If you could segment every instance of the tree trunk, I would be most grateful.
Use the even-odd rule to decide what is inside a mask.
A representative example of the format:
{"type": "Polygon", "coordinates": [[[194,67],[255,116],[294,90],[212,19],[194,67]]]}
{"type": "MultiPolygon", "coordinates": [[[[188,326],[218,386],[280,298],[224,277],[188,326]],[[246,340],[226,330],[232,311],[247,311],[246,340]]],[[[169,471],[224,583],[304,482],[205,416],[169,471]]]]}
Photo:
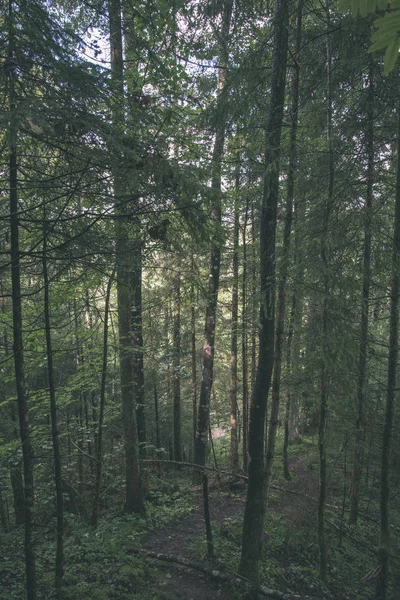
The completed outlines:
{"type": "Polygon", "coordinates": [[[181,284],[179,271],[180,267],[179,262],[177,266],[178,271],[174,278],[173,285],[174,304],[173,327],[173,421],[174,443],[174,460],[178,461],[182,461],[181,440],[181,366],[180,362],[181,358],[181,332],[180,328],[181,310],[181,284]]]}
{"type": "Polygon", "coordinates": [[[248,470],[249,478],[243,527],[242,542],[242,551],[239,569],[240,573],[252,580],[258,580],[258,567],[262,551],[264,526],[264,436],[266,405],[272,375],[274,344],[275,263],[275,242],[279,188],[279,171],[280,147],[285,91],[288,38],[289,4],[287,0],[279,0],[275,3],[274,26],[274,41],[269,112],[266,128],[265,170],[260,229],[260,287],[261,293],[260,316],[259,351],[256,379],[252,395],[249,434],[249,463],[248,470]]]}
{"type": "MultiPolygon", "coordinates": [[[[283,328],[285,313],[285,288],[289,257],[290,229],[292,224],[293,212],[294,187],[296,174],[297,160],[297,131],[299,108],[300,61],[301,39],[301,31],[303,11],[303,0],[299,0],[297,11],[296,48],[294,71],[292,86],[292,107],[291,111],[292,123],[290,134],[289,163],[285,226],[283,242],[283,256],[281,276],[279,281],[278,304],[278,322],[276,334],[276,355],[274,369],[274,385],[279,404],[280,369],[281,357],[278,358],[278,345],[282,353],[282,342],[278,343],[278,331],[283,335],[283,328]],[[285,248],[285,239],[288,243],[285,248]]],[[[290,383],[286,396],[283,449],[283,473],[286,480],[290,479],[288,454],[289,438],[289,429],[291,402],[290,383]]],[[[287,373],[290,378],[291,358],[291,344],[293,336],[293,304],[289,322],[288,345],[286,356],[287,373]]],[[[273,460],[275,444],[271,442],[271,451],[267,453],[267,487],[269,482],[270,474],[268,476],[268,457],[273,460]]]]}
{"type": "Polygon", "coordinates": [[[239,266],[239,202],[240,180],[240,157],[238,157],[236,166],[235,181],[234,220],[233,243],[233,268],[232,291],[232,307],[231,330],[231,353],[230,376],[230,416],[231,438],[231,449],[230,453],[231,467],[233,471],[238,470],[239,466],[238,437],[238,417],[237,402],[238,380],[238,302],[239,266]]]}
{"type": "Polygon", "coordinates": [[[328,345],[329,339],[328,325],[330,284],[328,245],[329,222],[334,198],[334,167],[333,144],[333,119],[332,96],[332,56],[330,32],[330,21],[329,8],[327,8],[327,135],[328,157],[328,186],[326,203],[323,207],[320,248],[323,277],[323,292],[321,334],[320,394],[319,437],[318,441],[319,453],[319,484],[318,507],[318,522],[319,566],[320,578],[323,583],[326,579],[327,573],[327,553],[325,535],[325,506],[327,478],[326,473],[327,469],[326,454],[326,434],[328,403],[328,357],[329,349],[328,345]]]}
{"type": "Polygon", "coordinates": [[[47,370],[49,390],[52,439],[54,464],[54,470],[56,493],[57,534],[55,576],[55,585],[57,596],[60,597],[64,572],[64,554],[63,550],[64,532],[64,520],[62,479],[61,460],[61,455],[58,429],[57,408],[54,378],[52,342],[50,314],[50,298],[49,281],[47,263],[47,230],[46,209],[44,206],[43,247],[43,255],[42,259],[44,290],[44,307],[45,329],[47,360],[47,370]]]}
{"type": "Polygon", "coordinates": [[[13,348],[20,432],[23,457],[24,483],[24,516],[25,538],[26,589],[28,600],[36,600],[36,577],[33,530],[34,502],[33,451],[30,430],[27,396],[25,378],[21,294],[21,274],[19,236],[18,192],[17,139],[17,112],[15,93],[15,79],[18,73],[12,66],[17,62],[15,45],[16,41],[14,19],[14,0],[9,0],[8,7],[8,61],[9,105],[10,116],[8,141],[9,145],[9,198],[10,220],[11,261],[12,301],[13,327],[13,348]]]}
{"type": "Polygon", "coordinates": [[[215,340],[216,318],[218,296],[221,248],[220,250],[219,230],[221,226],[221,168],[224,148],[226,121],[226,68],[228,57],[227,47],[229,34],[233,0],[224,0],[220,48],[220,67],[218,71],[217,121],[212,160],[212,176],[211,187],[215,194],[212,209],[211,218],[216,228],[214,235],[218,238],[212,241],[210,260],[208,292],[204,334],[202,379],[199,400],[194,462],[201,465],[205,465],[208,438],[210,403],[213,380],[214,356],[215,349],[214,344],[215,340]]]}
{"type": "Polygon", "coordinates": [[[91,520],[92,528],[97,529],[102,473],[103,445],[103,427],[105,406],[106,394],[107,368],[108,352],[109,311],[111,290],[114,279],[114,271],[109,278],[106,291],[104,313],[103,340],[103,345],[102,368],[101,374],[100,397],[98,428],[97,440],[96,469],[95,489],[91,520]]]}
{"type": "Polygon", "coordinates": [[[243,225],[242,236],[243,258],[242,285],[242,392],[243,396],[242,413],[242,467],[244,472],[247,473],[248,457],[248,368],[247,361],[248,357],[247,334],[247,304],[246,300],[247,290],[247,244],[246,233],[248,217],[248,205],[247,203],[245,217],[243,225]]]}
{"type": "MultiPolygon", "coordinates": [[[[121,155],[112,167],[114,187],[116,224],[116,265],[118,309],[119,352],[122,410],[125,444],[126,493],[125,512],[144,513],[144,501],[139,459],[135,397],[135,381],[133,360],[131,319],[132,313],[132,269],[130,265],[131,244],[129,238],[129,224],[123,216],[124,210],[124,173],[119,165],[123,158],[121,155]]],[[[114,132],[116,136],[123,137],[124,127],[124,78],[121,25],[121,5],[120,0],[108,0],[110,35],[111,70],[113,89],[113,96],[112,113],[114,132]]]]}
{"type": "Polygon", "coordinates": [[[365,419],[367,364],[368,331],[369,323],[369,305],[371,274],[372,221],[373,186],[374,170],[374,103],[373,58],[369,56],[369,85],[367,99],[367,129],[365,139],[365,145],[367,157],[367,171],[366,176],[367,180],[366,199],[364,218],[363,282],[362,287],[359,354],[357,390],[358,412],[356,423],[354,456],[350,507],[350,523],[356,524],[358,515],[359,491],[361,476],[361,470],[365,432],[365,419]]]}
{"type": "MultiPolygon", "coordinates": [[[[190,296],[191,294],[191,360],[192,406],[192,423],[193,457],[194,453],[197,425],[197,371],[196,348],[196,318],[195,299],[194,286],[192,282],[190,296]]],[[[192,277],[194,277],[194,262],[192,256],[192,277]]]]}
{"type": "Polygon", "coordinates": [[[303,0],[299,0],[297,16],[295,71],[292,86],[291,128],[290,139],[287,195],[286,202],[286,210],[284,226],[282,256],[278,288],[277,311],[273,376],[271,409],[269,431],[267,442],[265,494],[269,493],[268,488],[271,478],[275,447],[276,433],[278,424],[280,397],[280,387],[282,360],[286,293],[286,283],[289,264],[289,256],[293,209],[295,178],[297,163],[297,133],[299,98],[299,56],[301,45],[302,12],[303,0]]]}
{"type": "Polygon", "coordinates": [[[396,375],[398,355],[399,317],[400,273],[400,102],[398,106],[397,159],[394,232],[392,263],[392,278],[390,298],[390,330],[386,403],[382,443],[381,466],[380,501],[380,537],[378,554],[379,568],[376,585],[376,600],[388,600],[390,556],[390,466],[395,397],[396,393],[396,375]]]}
{"type": "Polygon", "coordinates": [[[135,260],[132,269],[132,292],[133,296],[132,319],[132,342],[134,349],[134,371],[135,393],[137,422],[140,458],[146,458],[146,426],[144,384],[144,369],[143,346],[142,299],[142,243],[139,238],[135,243],[134,248],[135,260]]]}

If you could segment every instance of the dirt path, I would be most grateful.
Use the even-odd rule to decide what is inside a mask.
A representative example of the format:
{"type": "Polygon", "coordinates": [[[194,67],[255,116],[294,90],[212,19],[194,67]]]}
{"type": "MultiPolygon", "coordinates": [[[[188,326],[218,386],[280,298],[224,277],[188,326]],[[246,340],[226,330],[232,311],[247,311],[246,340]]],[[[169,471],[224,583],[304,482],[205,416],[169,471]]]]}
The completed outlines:
{"type": "MultiPolygon", "coordinates": [[[[148,535],[144,541],[143,547],[152,551],[191,559],[195,561],[205,561],[205,531],[201,492],[196,492],[193,509],[190,515],[148,535]],[[199,540],[204,540],[204,544],[200,550],[199,540]],[[198,550],[193,549],[197,543],[198,550]]],[[[158,584],[158,593],[157,600],[211,600],[215,599],[230,600],[244,597],[243,592],[212,580],[195,571],[173,564],[160,562],[156,563],[160,574],[158,584]]],[[[305,470],[296,456],[291,462],[292,481],[280,484],[281,491],[274,490],[268,502],[273,511],[279,514],[289,525],[304,526],[304,521],[309,521],[316,506],[313,501],[317,496],[318,486],[315,472],[305,470]]],[[[211,494],[210,503],[211,518],[215,529],[223,530],[225,521],[233,516],[242,518],[244,510],[245,491],[233,494],[228,494],[225,486],[222,490],[217,489],[211,494]]],[[[228,530],[230,522],[226,522],[228,530]]]]}
{"type": "MultiPolygon", "coordinates": [[[[191,600],[233,600],[235,593],[229,586],[215,582],[192,570],[176,565],[159,562],[157,566],[161,574],[158,584],[159,595],[156,600],[176,600],[180,599],[191,600]]],[[[190,558],[194,560],[204,560],[204,556],[195,555],[191,547],[194,540],[204,538],[204,523],[201,494],[196,494],[195,505],[191,514],[161,530],[151,533],[145,540],[143,546],[147,549],[157,552],[190,558]]],[[[211,520],[218,526],[222,526],[225,518],[233,514],[242,516],[244,508],[243,500],[223,494],[222,496],[218,493],[211,496],[210,503],[211,520]]]]}

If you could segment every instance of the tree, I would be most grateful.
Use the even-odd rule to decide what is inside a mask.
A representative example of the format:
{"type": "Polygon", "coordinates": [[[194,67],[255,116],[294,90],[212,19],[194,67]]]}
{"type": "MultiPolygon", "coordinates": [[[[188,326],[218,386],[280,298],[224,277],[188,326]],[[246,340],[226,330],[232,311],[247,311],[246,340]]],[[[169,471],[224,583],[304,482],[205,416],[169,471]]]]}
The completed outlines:
{"type": "Polygon", "coordinates": [[[281,0],[275,3],[274,22],[274,40],[269,111],[265,134],[266,147],[265,152],[263,192],[260,231],[260,283],[261,293],[259,351],[256,379],[253,390],[250,410],[248,484],[242,539],[242,551],[239,569],[241,574],[251,579],[258,579],[258,567],[261,557],[263,540],[264,502],[264,430],[267,398],[269,391],[272,373],[274,350],[275,318],[275,241],[279,187],[279,169],[280,147],[285,91],[288,36],[289,6],[287,0],[281,0]]]}
{"type": "MultiPolygon", "coordinates": [[[[122,408],[125,442],[126,496],[125,510],[129,512],[144,513],[143,489],[139,461],[135,398],[135,387],[132,354],[131,325],[132,299],[129,230],[129,225],[124,220],[126,190],[124,184],[124,172],[120,170],[117,159],[113,166],[113,178],[115,202],[116,224],[116,270],[118,305],[119,350],[122,408]]],[[[124,124],[124,80],[122,38],[121,7],[120,0],[110,0],[108,4],[108,10],[110,33],[111,68],[113,88],[113,117],[114,135],[123,136],[124,124]]]]}

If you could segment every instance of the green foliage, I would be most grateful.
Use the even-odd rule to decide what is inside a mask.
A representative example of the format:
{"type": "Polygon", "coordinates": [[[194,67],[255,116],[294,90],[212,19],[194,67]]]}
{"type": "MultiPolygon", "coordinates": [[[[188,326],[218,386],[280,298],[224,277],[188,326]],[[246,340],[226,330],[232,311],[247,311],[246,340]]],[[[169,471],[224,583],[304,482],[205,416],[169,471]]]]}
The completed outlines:
{"type": "Polygon", "coordinates": [[[370,52],[386,49],[384,60],[384,71],[386,75],[393,70],[397,61],[400,47],[400,38],[398,34],[400,30],[400,0],[394,0],[389,2],[390,10],[388,10],[388,2],[384,0],[341,0],[341,7],[344,11],[350,9],[355,18],[359,12],[362,17],[371,16],[375,16],[374,25],[376,30],[371,36],[372,45],[369,49],[370,52]],[[380,16],[376,16],[376,10],[380,12],[380,16]]]}

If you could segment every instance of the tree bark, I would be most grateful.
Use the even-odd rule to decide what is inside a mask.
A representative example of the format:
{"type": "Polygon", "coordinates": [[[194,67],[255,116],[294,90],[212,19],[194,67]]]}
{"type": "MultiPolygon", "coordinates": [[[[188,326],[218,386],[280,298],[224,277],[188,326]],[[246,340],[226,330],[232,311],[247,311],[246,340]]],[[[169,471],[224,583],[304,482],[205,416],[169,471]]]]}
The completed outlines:
{"type": "Polygon", "coordinates": [[[272,70],[270,104],[266,132],[265,169],[260,229],[260,286],[261,290],[259,352],[255,384],[252,395],[249,434],[249,463],[248,470],[249,478],[243,526],[241,559],[239,569],[241,574],[253,580],[258,580],[258,567],[262,552],[264,512],[264,436],[266,405],[272,376],[274,345],[275,263],[275,243],[279,186],[279,174],[280,146],[285,92],[288,40],[289,0],[278,0],[275,4],[274,23],[274,40],[272,70]]]}
{"type": "Polygon", "coordinates": [[[108,280],[105,299],[103,334],[103,348],[100,393],[100,400],[98,426],[96,464],[96,470],[95,487],[93,504],[91,522],[93,528],[97,529],[98,520],[100,496],[102,472],[103,448],[103,428],[106,394],[107,371],[108,351],[109,312],[111,290],[115,273],[113,272],[108,280]]]}
{"type": "MultiPolygon", "coordinates": [[[[122,410],[122,414],[124,429],[125,451],[126,489],[125,511],[129,513],[134,512],[143,514],[145,510],[139,458],[135,400],[135,381],[132,342],[132,330],[131,326],[132,308],[132,269],[130,263],[131,245],[129,239],[129,225],[123,217],[124,207],[124,174],[118,161],[112,166],[114,186],[116,225],[116,266],[118,309],[119,351],[122,410]]],[[[122,138],[124,133],[124,78],[121,24],[121,5],[120,0],[109,0],[108,4],[110,35],[111,71],[113,89],[112,112],[114,134],[122,138]]],[[[119,156],[121,163],[124,156],[119,156]]]]}
{"type": "Polygon", "coordinates": [[[173,286],[174,304],[173,327],[173,420],[174,442],[174,461],[182,461],[181,438],[181,351],[181,328],[180,324],[181,316],[181,283],[179,270],[180,266],[178,263],[178,271],[174,277],[173,286]]]}
{"type": "Polygon", "coordinates": [[[243,261],[242,280],[242,393],[243,397],[242,402],[242,467],[245,473],[247,473],[248,457],[248,375],[248,367],[247,363],[248,357],[247,332],[247,251],[247,239],[246,235],[248,216],[248,205],[247,203],[242,232],[243,261]]]}
{"type": "Polygon", "coordinates": [[[43,253],[42,260],[44,291],[44,307],[45,329],[47,360],[47,370],[49,390],[52,440],[54,464],[54,472],[56,492],[57,535],[56,552],[55,579],[55,585],[57,596],[61,596],[62,585],[64,572],[64,553],[63,549],[64,533],[64,516],[60,441],[59,440],[56,396],[54,378],[53,357],[51,327],[50,308],[50,289],[47,262],[47,226],[46,209],[44,206],[43,245],[43,253]]]}
{"type": "Polygon", "coordinates": [[[208,438],[210,403],[213,380],[216,320],[221,252],[219,236],[219,230],[221,226],[221,168],[224,148],[226,121],[226,112],[225,108],[227,91],[226,70],[228,59],[227,47],[229,34],[233,0],[224,0],[220,48],[220,67],[218,73],[217,119],[214,145],[212,157],[212,176],[211,187],[215,194],[211,214],[211,218],[216,230],[214,234],[217,238],[212,241],[210,259],[209,278],[206,313],[204,333],[202,379],[199,400],[194,460],[196,464],[205,464],[208,438]]]}
{"type": "MultiPolygon", "coordinates": [[[[297,134],[299,105],[300,57],[302,34],[302,22],[303,0],[298,0],[296,40],[294,74],[292,84],[292,91],[291,123],[289,157],[288,180],[284,240],[282,267],[279,285],[278,300],[278,322],[276,334],[276,355],[274,369],[274,385],[279,404],[280,382],[280,368],[282,348],[282,341],[278,342],[279,332],[283,337],[283,330],[285,307],[285,289],[289,259],[290,236],[293,217],[294,192],[297,163],[297,134]]],[[[291,396],[289,383],[286,399],[284,426],[283,461],[284,478],[290,480],[288,457],[289,428],[291,405],[291,396]]],[[[287,356],[287,370],[290,377],[291,357],[291,343],[293,335],[293,309],[290,316],[289,325],[287,356]]],[[[274,453],[274,440],[271,440],[271,450],[267,454],[267,488],[270,477],[268,466],[268,460],[272,461],[274,453]]]]}
{"type": "Polygon", "coordinates": [[[23,456],[24,484],[24,509],[26,585],[27,600],[36,600],[36,576],[33,529],[34,505],[34,487],[33,464],[34,457],[31,438],[25,376],[22,314],[21,291],[21,273],[19,235],[18,188],[17,137],[17,122],[15,88],[16,71],[13,67],[17,60],[16,56],[14,14],[14,0],[9,0],[8,7],[8,69],[8,82],[10,119],[9,126],[9,198],[10,220],[11,260],[12,302],[13,326],[13,348],[20,433],[23,456]]]}
{"type": "Polygon", "coordinates": [[[367,128],[365,138],[365,146],[367,157],[367,170],[366,177],[367,181],[366,198],[364,213],[364,239],[363,262],[363,273],[360,328],[360,337],[357,390],[358,408],[358,413],[356,421],[355,442],[349,519],[351,523],[355,524],[358,518],[359,490],[361,478],[361,471],[365,433],[366,384],[367,376],[367,354],[369,319],[369,307],[371,272],[372,223],[373,186],[374,172],[374,102],[373,59],[370,54],[369,61],[369,83],[367,99],[367,128]]]}
{"type": "Polygon", "coordinates": [[[240,179],[240,157],[238,157],[235,171],[235,189],[234,212],[233,251],[232,305],[231,332],[231,350],[230,373],[230,416],[231,438],[230,460],[232,470],[237,470],[239,466],[238,435],[238,417],[237,402],[238,380],[238,308],[239,296],[238,292],[239,282],[239,201],[240,179]]]}
{"type": "Polygon", "coordinates": [[[392,277],[390,297],[390,322],[387,389],[382,445],[381,464],[380,499],[380,537],[378,553],[379,569],[376,584],[376,600],[388,600],[390,556],[391,551],[390,530],[390,464],[392,440],[392,434],[396,393],[399,325],[400,268],[400,101],[397,113],[398,118],[397,145],[397,162],[395,208],[394,232],[392,262],[392,277]]]}
{"type": "Polygon", "coordinates": [[[330,281],[328,245],[329,222],[334,198],[334,166],[333,143],[333,119],[332,96],[332,54],[330,32],[330,20],[329,9],[327,4],[327,44],[326,48],[327,54],[327,139],[328,161],[328,186],[326,202],[322,212],[320,251],[323,275],[323,293],[321,331],[320,392],[319,435],[318,439],[319,457],[319,484],[318,507],[318,520],[319,568],[320,578],[323,583],[326,579],[327,573],[327,553],[325,535],[325,508],[327,477],[326,444],[326,435],[328,404],[328,373],[329,333],[328,328],[330,281]]]}
{"type": "Polygon", "coordinates": [[[293,214],[293,205],[296,169],[297,165],[297,133],[299,98],[299,56],[301,45],[302,12],[303,0],[299,0],[297,15],[295,70],[292,86],[292,96],[290,141],[286,209],[283,238],[282,257],[278,287],[277,310],[272,390],[271,407],[268,438],[267,440],[265,494],[268,494],[268,487],[271,480],[279,413],[280,395],[280,386],[282,362],[286,293],[286,284],[289,265],[289,258],[291,231],[293,214]]]}
{"type": "MultiPolygon", "coordinates": [[[[197,371],[196,348],[196,317],[195,300],[194,285],[192,282],[190,291],[191,301],[191,373],[192,395],[192,423],[193,457],[194,453],[197,425],[197,371]]],[[[194,277],[194,261],[192,256],[192,277],[194,277]]]]}

